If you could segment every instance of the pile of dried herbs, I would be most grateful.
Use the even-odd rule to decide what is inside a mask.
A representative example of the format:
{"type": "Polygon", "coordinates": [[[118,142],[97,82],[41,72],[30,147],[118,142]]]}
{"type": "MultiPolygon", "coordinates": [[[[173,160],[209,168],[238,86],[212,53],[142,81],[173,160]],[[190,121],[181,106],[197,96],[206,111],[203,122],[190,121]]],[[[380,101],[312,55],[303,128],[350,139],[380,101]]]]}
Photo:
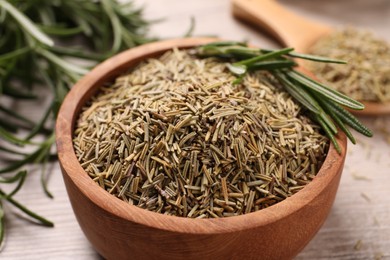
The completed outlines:
{"type": "Polygon", "coordinates": [[[129,203],[148,210],[166,214],[194,218],[214,218],[232,216],[249,213],[265,208],[285,199],[300,190],[315,177],[327,153],[330,141],[321,132],[321,127],[307,116],[307,111],[292,98],[277,79],[267,71],[248,72],[238,82],[225,62],[213,57],[202,59],[193,55],[190,51],[180,51],[175,49],[158,58],[147,60],[127,74],[117,78],[115,82],[102,87],[99,93],[90,100],[81,113],[75,128],[74,145],[77,156],[83,168],[103,189],[129,203]]]}
{"type": "MultiPolygon", "coordinates": [[[[56,157],[51,148],[54,142],[54,121],[63,98],[74,83],[96,63],[122,50],[150,41],[145,35],[149,23],[142,18],[142,10],[135,7],[132,1],[121,3],[116,0],[98,0],[94,1],[74,0],[0,0],[0,166],[0,173],[6,176],[0,178],[0,184],[16,184],[14,190],[8,193],[1,187],[0,192],[0,241],[2,241],[4,230],[4,213],[1,202],[7,201],[43,225],[52,227],[53,223],[32,212],[15,200],[13,196],[22,186],[27,173],[24,167],[31,163],[44,163],[56,157]],[[18,108],[29,107],[34,111],[41,112],[40,119],[35,120],[28,110],[25,114],[18,113],[18,108]],[[89,64],[87,66],[77,64],[89,64]]],[[[45,192],[51,197],[45,186],[46,178],[43,170],[42,181],[45,192]]]]}
{"type": "Polygon", "coordinates": [[[309,63],[310,68],[318,77],[323,82],[332,86],[341,92],[357,100],[379,102],[390,102],[390,44],[374,35],[370,32],[349,27],[344,29],[334,31],[329,36],[325,37],[318,41],[311,51],[314,54],[348,61],[347,65],[341,65],[326,63],[309,63]]]}

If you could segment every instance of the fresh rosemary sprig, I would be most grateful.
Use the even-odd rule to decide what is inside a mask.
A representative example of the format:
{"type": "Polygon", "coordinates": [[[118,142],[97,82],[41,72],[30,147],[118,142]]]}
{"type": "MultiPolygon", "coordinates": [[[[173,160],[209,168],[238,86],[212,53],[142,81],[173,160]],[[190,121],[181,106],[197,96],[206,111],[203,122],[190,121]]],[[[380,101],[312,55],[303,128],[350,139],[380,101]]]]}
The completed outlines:
{"type": "Polygon", "coordinates": [[[44,192],[51,197],[46,185],[45,163],[57,157],[52,148],[55,139],[53,128],[56,116],[64,97],[73,84],[96,63],[122,50],[153,40],[145,36],[150,23],[143,19],[142,10],[135,7],[133,2],[121,3],[116,0],[101,0],[91,1],[69,0],[36,0],[32,1],[18,0],[0,0],[0,141],[0,174],[6,174],[8,177],[0,177],[0,185],[12,184],[17,186],[9,193],[0,188],[0,244],[4,233],[4,214],[2,203],[6,201],[18,208],[42,225],[53,226],[51,222],[31,211],[15,200],[13,196],[23,185],[27,172],[23,169],[27,164],[36,163],[43,164],[42,177],[42,184],[44,192]],[[30,119],[29,115],[15,112],[14,106],[23,106],[27,104],[36,105],[35,111],[42,111],[39,122],[30,119]],[[45,99],[50,99],[49,105],[43,108],[42,104],[45,99]],[[73,58],[77,58],[80,64],[88,64],[88,66],[75,64],[73,58]]]}
{"type": "Polygon", "coordinates": [[[341,149],[335,137],[338,132],[338,128],[346,134],[353,144],[355,144],[355,140],[347,125],[364,135],[370,137],[374,134],[355,117],[343,107],[355,110],[360,110],[364,109],[364,105],[357,101],[309,77],[294,69],[297,65],[290,57],[309,60],[317,62],[338,63],[346,63],[343,61],[331,59],[323,57],[297,53],[293,52],[294,48],[288,48],[277,50],[270,50],[248,47],[245,43],[237,42],[216,42],[200,46],[197,50],[197,54],[204,57],[208,57],[213,56],[228,59],[227,68],[238,77],[235,83],[239,83],[245,74],[250,71],[257,70],[268,70],[277,79],[290,95],[298,101],[311,114],[313,119],[319,123],[331,141],[338,152],[341,153],[341,149]]]}

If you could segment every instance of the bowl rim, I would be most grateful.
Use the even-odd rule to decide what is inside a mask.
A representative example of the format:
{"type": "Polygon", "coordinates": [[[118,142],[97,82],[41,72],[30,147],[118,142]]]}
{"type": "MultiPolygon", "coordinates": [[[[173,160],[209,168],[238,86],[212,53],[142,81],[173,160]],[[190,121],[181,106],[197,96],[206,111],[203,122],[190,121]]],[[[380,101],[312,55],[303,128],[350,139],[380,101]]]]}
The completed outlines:
{"type": "Polygon", "coordinates": [[[182,233],[203,234],[228,233],[267,225],[300,210],[319,196],[335,178],[340,177],[346,155],[347,145],[346,136],[341,132],[336,136],[343,152],[339,154],[331,144],[325,161],[314,179],[301,190],[292,196],[267,208],[254,212],[237,216],[222,218],[193,219],[175,216],[170,216],[145,210],[129,204],[122,200],[110,194],[94,182],[82,168],[75,154],[72,140],[74,126],[81,108],[85,103],[96,91],[102,83],[110,81],[125,71],[137,64],[145,58],[157,56],[162,53],[175,47],[182,49],[221,40],[217,38],[180,38],[145,44],[120,53],[99,64],[75,84],[64,100],[57,117],[56,128],[56,142],[59,161],[63,175],[87,198],[98,207],[122,219],[141,225],[168,231],[182,233]]]}

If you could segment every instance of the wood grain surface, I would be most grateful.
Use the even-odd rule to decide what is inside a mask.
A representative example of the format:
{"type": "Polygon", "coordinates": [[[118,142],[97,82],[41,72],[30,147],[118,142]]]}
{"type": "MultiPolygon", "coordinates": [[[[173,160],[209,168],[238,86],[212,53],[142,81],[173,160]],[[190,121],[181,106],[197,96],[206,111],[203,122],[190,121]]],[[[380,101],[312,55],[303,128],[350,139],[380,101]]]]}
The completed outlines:
{"type": "MultiPolygon", "coordinates": [[[[295,259],[390,259],[390,117],[378,117],[374,118],[364,117],[363,121],[374,130],[375,136],[371,139],[359,137],[357,146],[349,145],[349,150],[337,197],[329,217],[315,237],[295,259]]],[[[7,207],[7,241],[0,255],[0,259],[100,259],[99,255],[93,250],[81,231],[72,211],[58,165],[54,163],[49,187],[54,195],[54,199],[47,198],[41,188],[39,169],[32,169],[23,189],[17,194],[16,198],[35,211],[55,222],[55,228],[45,228],[29,223],[15,208],[7,207]]],[[[165,20],[155,25],[151,31],[154,35],[166,38],[182,36],[190,26],[190,17],[194,16],[196,21],[195,36],[218,36],[222,38],[234,40],[247,40],[259,46],[276,47],[275,43],[265,36],[232,18],[229,0],[138,0],[136,3],[145,5],[147,18],[165,18],[165,20]]],[[[284,0],[280,2],[301,15],[335,26],[345,24],[353,24],[370,29],[390,41],[390,2],[386,0],[376,0],[368,1],[360,0],[336,1],[284,0]]],[[[38,112],[22,106],[20,109],[28,112],[32,119],[38,116],[38,112]]]]}

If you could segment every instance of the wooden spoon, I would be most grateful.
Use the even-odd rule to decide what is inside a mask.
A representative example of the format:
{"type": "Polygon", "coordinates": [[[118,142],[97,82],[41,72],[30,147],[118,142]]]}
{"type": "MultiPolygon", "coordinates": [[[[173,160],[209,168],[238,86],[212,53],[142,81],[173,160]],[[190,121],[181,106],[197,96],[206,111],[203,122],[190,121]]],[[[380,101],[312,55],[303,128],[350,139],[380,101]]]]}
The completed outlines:
{"type": "MultiPolygon", "coordinates": [[[[273,0],[232,0],[232,10],[235,17],[241,20],[264,30],[277,39],[283,46],[294,47],[297,52],[307,53],[316,41],[330,33],[334,29],[329,26],[308,20],[297,15],[289,11],[273,0]]],[[[373,116],[390,114],[390,102],[383,103],[362,101],[366,108],[363,110],[356,110],[350,111],[355,114],[360,115],[368,115],[373,116]]]]}

